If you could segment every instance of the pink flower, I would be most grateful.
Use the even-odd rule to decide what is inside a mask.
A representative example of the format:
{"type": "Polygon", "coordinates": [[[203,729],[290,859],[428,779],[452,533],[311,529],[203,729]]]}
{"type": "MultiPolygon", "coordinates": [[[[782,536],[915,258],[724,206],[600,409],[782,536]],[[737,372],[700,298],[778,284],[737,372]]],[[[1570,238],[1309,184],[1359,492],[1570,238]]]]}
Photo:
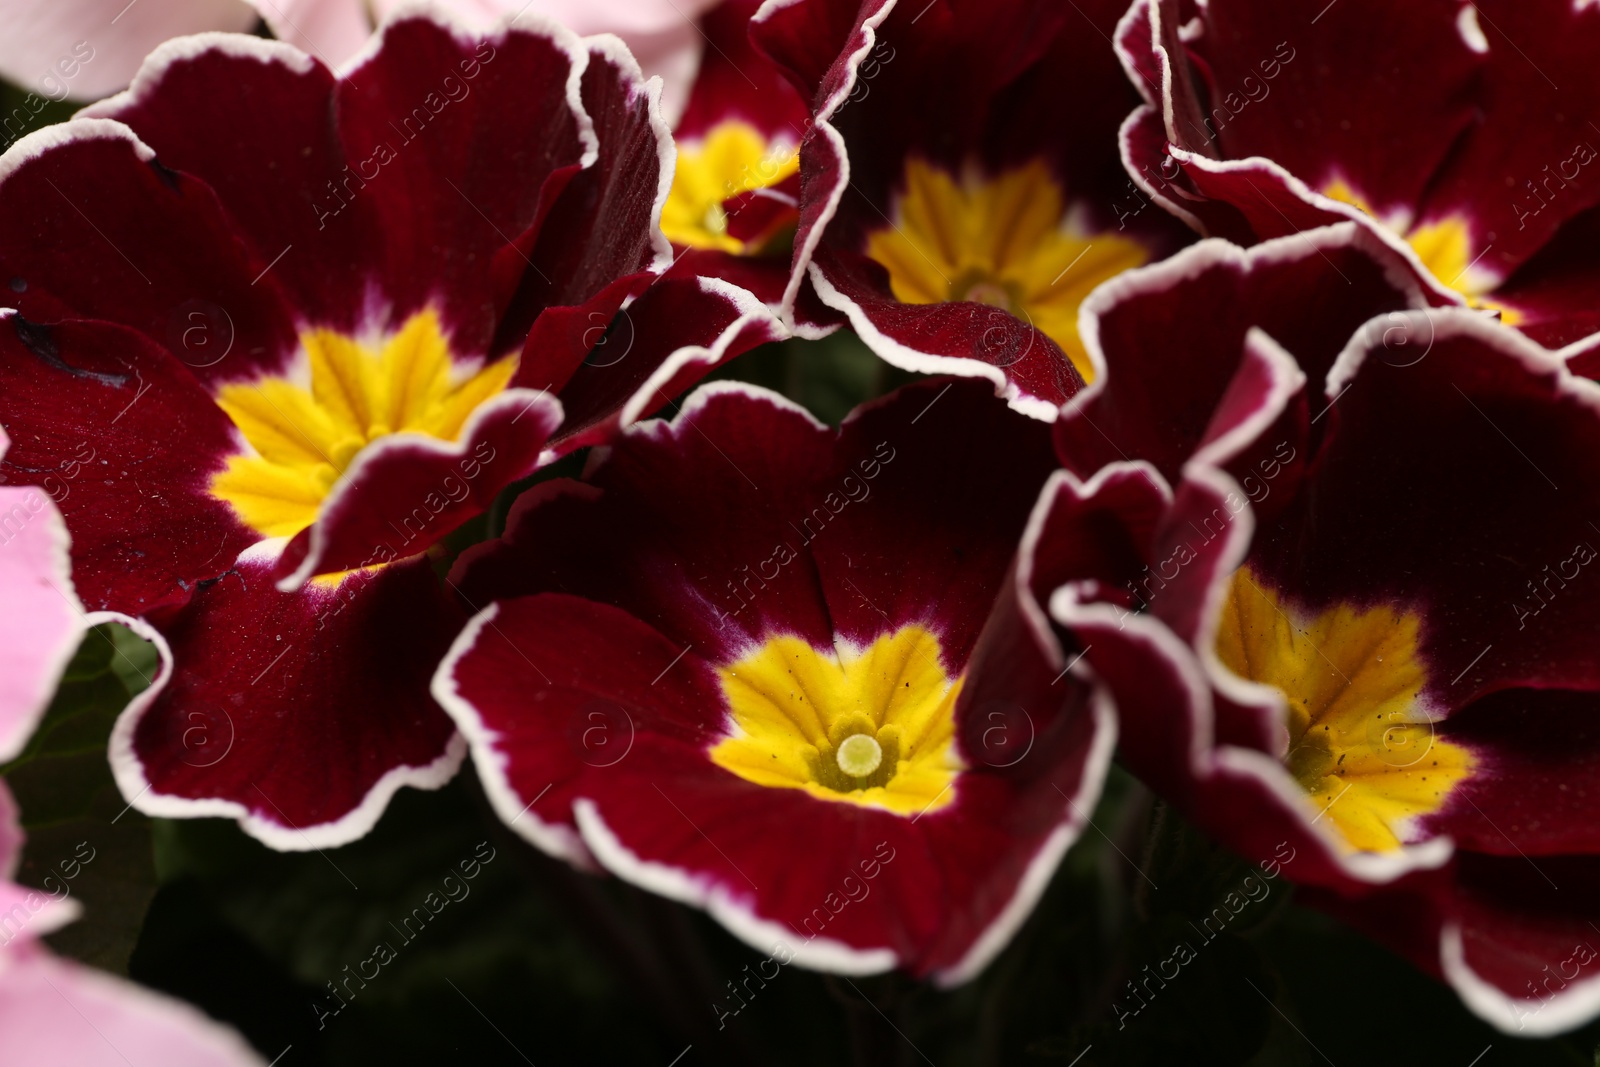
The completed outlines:
{"type": "MultiPolygon", "coordinates": [[[[189,1005],[51,954],[37,939],[75,919],[79,910],[74,900],[11,883],[24,840],[11,792],[0,782],[0,1062],[11,1064],[69,1064],[82,1067],[232,1067],[263,1062],[235,1032],[214,1022],[189,1005]]],[[[52,510],[32,525],[61,531],[52,510]]],[[[3,579],[8,598],[14,589],[9,568],[3,579]]],[[[0,552],[0,568],[11,563],[0,552]]],[[[2,712],[9,716],[13,706],[6,704],[2,712]]]]}
{"type": "Polygon", "coordinates": [[[7,30],[0,38],[0,76],[35,95],[24,101],[28,111],[0,117],[7,143],[26,131],[39,98],[91,101],[127,87],[147,53],[171,37],[207,31],[248,31],[259,16],[242,0],[165,0],[128,4],[126,0],[57,0],[46,4],[36,0],[0,0],[0,18],[7,30]]]}
{"type": "MultiPolygon", "coordinates": [[[[61,674],[79,642],[84,628],[84,615],[71,583],[67,532],[47,486],[0,487],[0,600],[7,608],[0,616],[0,762],[17,756],[32,733],[49,702],[61,674]]],[[[0,430],[0,458],[8,451],[9,439],[0,430]]],[[[10,848],[11,842],[0,832],[0,854],[10,848]]]]}

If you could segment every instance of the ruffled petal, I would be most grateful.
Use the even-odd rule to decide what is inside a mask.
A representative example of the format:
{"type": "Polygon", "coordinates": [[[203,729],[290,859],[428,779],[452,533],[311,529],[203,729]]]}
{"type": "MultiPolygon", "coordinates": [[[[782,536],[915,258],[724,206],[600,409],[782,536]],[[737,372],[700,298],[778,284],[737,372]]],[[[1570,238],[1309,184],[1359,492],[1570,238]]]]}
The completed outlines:
{"type": "Polygon", "coordinates": [[[119,787],[132,805],[151,815],[166,817],[223,816],[235,818],[247,832],[280,851],[324,848],[346,843],[367,833],[399,786],[436,789],[452,778],[465,751],[451,724],[428,695],[428,678],[460,625],[460,615],[423,559],[325,580],[288,595],[274,590],[271,543],[241,558],[232,570],[196,593],[192,602],[155,623],[128,622],[162,652],[162,673],[119,717],[111,739],[111,762],[119,787]]]}

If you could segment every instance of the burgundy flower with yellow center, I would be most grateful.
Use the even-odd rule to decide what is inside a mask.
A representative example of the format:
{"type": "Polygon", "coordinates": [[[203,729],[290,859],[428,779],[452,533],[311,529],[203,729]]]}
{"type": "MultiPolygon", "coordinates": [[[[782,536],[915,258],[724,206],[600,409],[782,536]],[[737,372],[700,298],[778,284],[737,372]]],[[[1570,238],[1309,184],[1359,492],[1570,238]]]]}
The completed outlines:
{"type": "Polygon", "coordinates": [[[1600,329],[1600,282],[1590,254],[1600,223],[1600,131],[1585,120],[1600,104],[1591,68],[1600,39],[1600,9],[1561,0],[1470,3],[1430,0],[1398,5],[1369,0],[1335,5],[1238,0],[1193,5],[1172,0],[1139,0],[1119,27],[1118,44],[1130,78],[1146,99],[1123,126],[1124,161],[1146,194],[1205,234],[1249,243],[1347,219],[1366,225],[1409,263],[1435,303],[1485,309],[1549,347],[1579,344],[1600,329]]]}
{"type": "Polygon", "coordinates": [[[86,607],[131,615],[165,655],[162,673],[119,721],[111,760],[130,803],[156,815],[227,814],[277,848],[314,848],[359,836],[399,785],[438,786],[454,772],[465,750],[428,692],[428,677],[461,623],[423,553],[544,462],[641,416],[724,358],[771,334],[771,316],[748,294],[725,282],[658,278],[671,252],[655,225],[670,177],[672,145],[656,114],[655,92],[614,38],[579,39],[552,24],[475,34],[416,14],[388,24],[367,55],[340,77],[288,45],[225,34],[182,39],[158,48],[128,92],[18,142],[0,163],[0,420],[13,443],[1,469],[7,482],[41,484],[58,503],[72,538],[74,578],[86,607]]]}
{"type": "Polygon", "coordinates": [[[1572,1027],[1600,1013],[1600,978],[1581,957],[1599,919],[1600,847],[1590,778],[1600,754],[1593,718],[1600,709],[1600,598],[1588,594],[1600,539],[1589,504],[1600,494],[1600,386],[1574,374],[1562,359],[1474,310],[1436,307],[1399,255],[1357,222],[1347,222],[1248,249],[1209,240],[1103,290],[1086,305],[1085,332],[1102,378],[1065,409],[1054,430],[1063,463],[1035,558],[1040,580],[1055,586],[1049,609],[1117,699],[1127,764],[1202,826],[1251,861],[1274,860],[1311,898],[1440,974],[1487,1020],[1511,1032],[1547,1033],[1572,1027]]]}
{"type": "Polygon", "coordinates": [[[808,285],[883,358],[905,369],[985,378],[1018,410],[1048,421],[1091,371],[1077,329],[1077,306],[1098,283],[1175,248],[1180,230],[1158,210],[1148,210],[1117,159],[1116,128],[1136,97],[1120,75],[1109,38],[1123,5],[1101,2],[1078,6],[1023,0],[996,3],[803,0],[764,7],[752,28],[755,41],[812,100],[816,123],[801,145],[801,216],[788,299],[801,300],[808,285]]]}
{"type": "Polygon", "coordinates": [[[744,385],[702,387],[674,420],[631,428],[584,482],[546,482],[517,501],[505,538],[464,555],[454,579],[474,603],[489,604],[462,633],[435,680],[435,693],[461,726],[494,806],[509,825],[548,852],[707,910],[748,943],[829,970],[860,974],[900,967],[953,984],[973,975],[1002,947],[1036,901],[1095,802],[1113,739],[1110,709],[1051,634],[1031,578],[1026,532],[1036,492],[1052,465],[1046,429],[1009,411],[981,384],[948,380],[916,385],[859,409],[835,432],[775,395],[744,385]]]}
{"type": "Polygon", "coordinates": [[[707,43],[685,110],[674,130],[678,148],[673,185],[662,214],[662,231],[692,259],[725,263],[730,270],[741,257],[776,258],[780,289],[771,297],[780,298],[797,216],[799,145],[810,121],[807,105],[778,69],[751,45],[748,28],[760,0],[725,0],[703,15],[698,23],[707,43]]]}

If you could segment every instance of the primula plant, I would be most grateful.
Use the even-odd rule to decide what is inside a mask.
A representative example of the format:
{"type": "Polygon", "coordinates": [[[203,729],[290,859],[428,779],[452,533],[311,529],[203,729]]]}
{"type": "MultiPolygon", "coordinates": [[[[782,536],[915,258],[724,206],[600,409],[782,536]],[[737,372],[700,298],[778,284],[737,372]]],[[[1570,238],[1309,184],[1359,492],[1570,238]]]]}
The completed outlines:
{"type": "Polygon", "coordinates": [[[1600,503],[1599,12],[1582,3],[931,0],[94,4],[17,2],[0,11],[0,992],[0,1061],[100,1066],[488,1063],[986,1065],[1573,1064],[1600,1058],[1600,503]]]}

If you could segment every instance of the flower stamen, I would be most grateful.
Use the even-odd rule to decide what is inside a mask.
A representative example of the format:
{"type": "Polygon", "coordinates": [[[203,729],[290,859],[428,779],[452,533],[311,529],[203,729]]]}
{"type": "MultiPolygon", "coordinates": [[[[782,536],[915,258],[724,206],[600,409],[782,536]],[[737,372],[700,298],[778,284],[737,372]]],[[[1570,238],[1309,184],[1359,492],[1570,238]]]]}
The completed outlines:
{"type": "Polygon", "coordinates": [[[883,759],[883,750],[875,738],[863,733],[850,735],[839,747],[836,754],[836,761],[841,771],[854,778],[865,778],[878,769],[883,759]]]}

